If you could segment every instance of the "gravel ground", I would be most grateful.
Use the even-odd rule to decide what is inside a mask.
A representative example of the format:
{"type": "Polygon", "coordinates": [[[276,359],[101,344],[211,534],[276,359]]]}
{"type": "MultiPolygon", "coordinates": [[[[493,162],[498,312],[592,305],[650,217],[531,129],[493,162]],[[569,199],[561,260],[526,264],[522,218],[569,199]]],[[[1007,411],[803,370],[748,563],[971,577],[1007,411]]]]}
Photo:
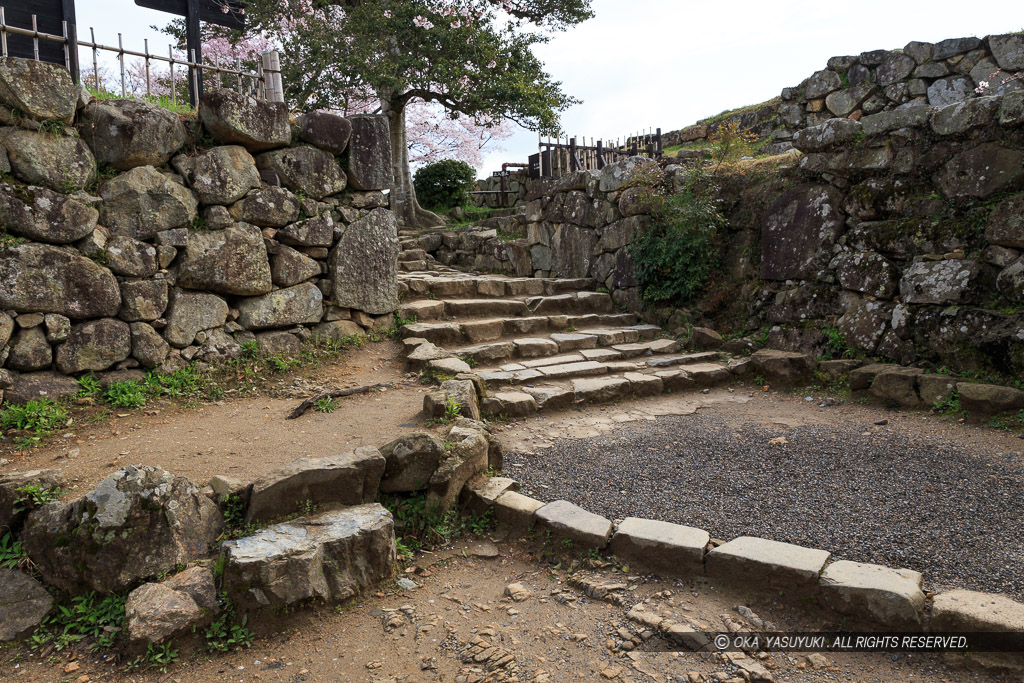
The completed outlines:
{"type": "Polygon", "coordinates": [[[564,499],[612,519],[638,516],[705,528],[717,539],[750,535],[830,550],[835,557],[923,571],[926,589],[959,587],[1007,594],[1024,599],[1024,469],[1004,455],[971,452],[957,445],[924,436],[912,438],[863,425],[820,425],[779,430],[750,424],[737,428],[712,415],[699,414],[626,425],[607,435],[591,439],[563,440],[537,455],[506,454],[506,467],[531,495],[546,501],[564,499]],[[770,443],[781,436],[785,443],[770,443]]]}

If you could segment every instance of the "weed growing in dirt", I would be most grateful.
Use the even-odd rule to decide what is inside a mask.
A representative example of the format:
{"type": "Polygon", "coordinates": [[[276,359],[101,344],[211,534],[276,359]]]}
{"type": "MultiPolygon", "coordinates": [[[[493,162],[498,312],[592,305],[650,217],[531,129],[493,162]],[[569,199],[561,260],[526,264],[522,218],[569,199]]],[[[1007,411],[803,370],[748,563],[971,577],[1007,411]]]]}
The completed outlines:
{"type": "Polygon", "coordinates": [[[243,615],[239,618],[235,605],[226,592],[221,592],[218,597],[221,612],[217,619],[208,626],[204,632],[206,647],[209,652],[227,652],[249,647],[252,643],[254,636],[253,632],[247,628],[247,616],[243,615]]]}
{"type": "Polygon", "coordinates": [[[0,537],[0,568],[10,569],[14,569],[20,565],[26,558],[22,543],[14,540],[12,532],[7,532],[4,536],[0,537]]]}
{"type": "Polygon", "coordinates": [[[58,605],[55,611],[46,617],[31,636],[29,641],[32,648],[37,650],[50,645],[57,651],[87,640],[93,640],[93,649],[108,648],[114,646],[118,635],[123,629],[125,617],[125,597],[121,595],[98,596],[94,591],[72,598],[69,604],[58,605]]]}
{"type": "Polygon", "coordinates": [[[221,536],[221,540],[227,540],[240,538],[251,535],[259,528],[256,524],[245,524],[246,505],[244,500],[239,495],[229,495],[221,506],[224,517],[224,531],[221,536]]]}
{"type": "Polygon", "coordinates": [[[416,493],[406,496],[391,494],[382,494],[378,496],[378,502],[390,511],[395,519],[396,531],[401,531],[402,550],[399,554],[411,556],[413,552],[425,548],[449,544],[455,539],[467,533],[482,535],[494,528],[494,519],[490,510],[483,515],[462,514],[455,507],[443,513],[436,505],[428,505],[425,493],[416,493]]]}
{"type": "Polygon", "coordinates": [[[961,417],[966,415],[966,411],[962,410],[958,392],[955,387],[948,395],[937,400],[933,404],[933,411],[941,415],[948,416],[961,417]]]}
{"type": "Polygon", "coordinates": [[[79,389],[77,396],[80,398],[94,398],[99,396],[102,392],[102,387],[99,381],[91,374],[84,375],[78,379],[79,389]]]}
{"type": "Polygon", "coordinates": [[[68,416],[66,409],[62,406],[49,399],[39,399],[30,401],[23,405],[10,405],[0,412],[0,428],[7,430],[14,430],[25,432],[16,440],[16,445],[20,448],[32,448],[39,444],[45,436],[67,422],[68,416]]]}
{"type": "Polygon", "coordinates": [[[453,397],[449,397],[445,405],[445,419],[448,421],[453,421],[460,416],[463,405],[453,397]]]}
{"type": "Polygon", "coordinates": [[[139,382],[134,380],[128,380],[129,381],[115,382],[111,383],[106,390],[103,395],[104,400],[112,405],[121,408],[131,409],[143,407],[147,401],[147,394],[145,386],[139,382]]]}
{"type": "Polygon", "coordinates": [[[32,483],[14,490],[19,495],[13,502],[13,509],[15,513],[33,510],[53,502],[57,502],[66,491],[58,487],[49,487],[36,483],[32,483]]]}
{"type": "Polygon", "coordinates": [[[326,413],[333,413],[338,408],[338,404],[336,400],[330,397],[323,397],[314,402],[314,408],[317,412],[326,413]]]}

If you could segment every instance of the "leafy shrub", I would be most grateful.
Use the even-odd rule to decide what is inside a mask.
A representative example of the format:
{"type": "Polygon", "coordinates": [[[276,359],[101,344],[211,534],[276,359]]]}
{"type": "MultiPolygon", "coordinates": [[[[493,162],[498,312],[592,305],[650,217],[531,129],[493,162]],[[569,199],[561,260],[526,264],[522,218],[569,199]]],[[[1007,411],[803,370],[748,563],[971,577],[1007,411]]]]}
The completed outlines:
{"type": "Polygon", "coordinates": [[[476,178],[475,168],[462,161],[445,160],[422,166],[416,171],[413,182],[418,200],[425,207],[435,209],[443,209],[463,205],[468,199],[468,192],[474,185],[476,178]]]}
{"type": "Polygon", "coordinates": [[[11,404],[0,413],[0,428],[25,430],[41,434],[51,431],[64,423],[68,417],[67,412],[64,407],[49,399],[39,399],[30,401],[21,406],[11,404]]]}
{"type": "Polygon", "coordinates": [[[108,403],[121,408],[139,408],[144,406],[147,401],[146,389],[143,384],[133,380],[116,382],[110,384],[104,394],[104,398],[108,403]]]}
{"type": "Polygon", "coordinates": [[[652,216],[650,228],[636,237],[630,248],[635,263],[637,276],[645,300],[652,303],[669,302],[679,305],[687,304],[701,291],[719,259],[715,241],[717,231],[726,224],[713,199],[715,187],[711,176],[703,167],[695,166],[686,170],[680,193],[668,198],[661,209],[652,216]]]}

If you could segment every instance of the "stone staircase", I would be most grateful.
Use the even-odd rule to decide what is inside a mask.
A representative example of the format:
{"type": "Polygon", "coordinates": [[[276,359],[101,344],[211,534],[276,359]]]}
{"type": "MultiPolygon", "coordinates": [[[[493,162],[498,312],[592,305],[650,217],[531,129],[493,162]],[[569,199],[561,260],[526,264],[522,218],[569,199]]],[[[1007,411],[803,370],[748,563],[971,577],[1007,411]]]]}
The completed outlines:
{"type": "Polygon", "coordinates": [[[403,325],[402,333],[410,369],[448,377],[471,372],[485,381],[488,391],[480,406],[483,415],[525,416],[540,410],[560,409],[587,402],[600,402],[686,390],[696,390],[726,382],[746,368],[746,360],[732,360],[720,350],[684,353],[679,342],[666,337],[660,327],[642,324],[634,314],[617,311],[608,293],[595,291],[594,279],[518,278],[496,275],[475,275],[456,271],[420,258],[419,249],[403,251],[399,261],[405,265],[399,278],[404,297],[398,315],[417,321],[403,325]],[[432,268],[416,270],[422,264],[432,268]]]}

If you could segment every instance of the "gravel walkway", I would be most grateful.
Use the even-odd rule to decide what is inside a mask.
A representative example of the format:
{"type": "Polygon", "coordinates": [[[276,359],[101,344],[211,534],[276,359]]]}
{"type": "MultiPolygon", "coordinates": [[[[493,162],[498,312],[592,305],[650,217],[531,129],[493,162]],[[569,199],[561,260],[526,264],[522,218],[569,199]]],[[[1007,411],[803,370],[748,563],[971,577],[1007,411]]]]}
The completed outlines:
{"type": "Polygon", "coordinates": [[[864,436],[869,427],[820,425],[785,430],[752,425],[736,428],[711,415],[699,415],[661,418],[656,422],[631,423],[607,435],[591,439],[562,440],[534,457],[512,452],[506,456],[506,467],[535,498],[548,501],[564,499],[612,519],[634,516],[663,520],[703,528],[721,539],[750,535],[830,550],[835,557],[923,571],[926,588],[966,588],[1024,596],[1024,470],[1005,456],[969,452],[961,447],[922,436],[914,439],[884,431],[864,436]],[[769,443],[781,435],[786,443],[769,443]]]}

